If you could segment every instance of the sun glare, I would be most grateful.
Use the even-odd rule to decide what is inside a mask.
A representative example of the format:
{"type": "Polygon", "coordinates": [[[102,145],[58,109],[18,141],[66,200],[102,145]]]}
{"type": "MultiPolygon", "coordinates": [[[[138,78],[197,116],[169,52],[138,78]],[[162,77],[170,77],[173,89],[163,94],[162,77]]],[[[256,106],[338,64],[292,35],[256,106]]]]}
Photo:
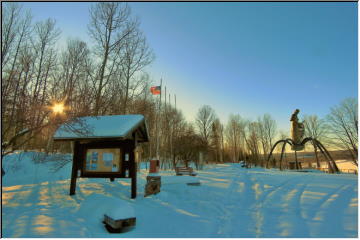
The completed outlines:
{"type": "Polygon", "coordinates": [[[63,113],[64,109],[64,105],[61,103],[57,103],[52,106],[52,110],[55,114],[59,114],[63,113]]]}

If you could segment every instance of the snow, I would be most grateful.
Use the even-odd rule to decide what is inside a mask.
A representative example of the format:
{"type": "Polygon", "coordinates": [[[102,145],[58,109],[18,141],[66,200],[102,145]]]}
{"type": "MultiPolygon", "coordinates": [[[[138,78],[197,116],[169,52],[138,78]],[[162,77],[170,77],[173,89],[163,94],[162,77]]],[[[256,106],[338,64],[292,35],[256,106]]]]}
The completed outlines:
{"type": "Polygon", "coordinates": [[[178,184],[195,183],[200,183],[200,182],[199,178],[191,176],[162,176],[161,179],[162,184],[178,184]]]}
{"type": "Polygon", "coordinates": [[[129,218],[136,217],[133,206],[127,201],[117,198],[110,196],[106,196],[101,194],[93,193],[86,197],[82,202],[80,207],[78,211],[79,216],[82,216],[83,218],[93,222],[101,222],[104,218],[104,214],[114,219],[114,220],[125,219],[129,218]]]}
{"type": "Polygon", "coordinates": [[[69,126],[61,125],[57,131],[55,132],[54,139],[65,139],[88,138],[118,137],[126,137],[129,131],[130,131],[144,120],[144,115],[110,115],[108,116],[86,117],[79,118],[79,121],[74,123],[70,124],[70,129],[74,129],[78,131],[69,131],[69,126]]]}
{"type": "Polygon", "coordinates": [[[37,184],[50,181],[64,180],[69,178],[71,171],[71,165],[67,164],[62,168],[58,171],[54,172],[60,162],[64,161],[69,163],[72,159],[72,154],[53,154],[49,156],[44,153],[40,152],[20,152],[18,151],[12,154],[6,155],[2,162],[2,166],[5,172],[5,176],[3,176],[2,181],[3,186],[23,185],[30,184],[37,184]]]}
{"type": "MultiPolygon", "coordinates": [[[[123,206],[121,205],[119,206],[121,207],[115,208],[118,206],[115,206],[114,210],[112,210],[108,208],[107,211],[104,212],[104,214],[110,217],[115,220],[125,219],[137,217],[135,215],[134,209],[128,205],[123,206]]],[[[121,204],[121,202],[119,203],[121,204]]]]}
{"type": "Polygon", "coordinates": [[[207,237],[234,237],[239,238],[262,237],[292,237],[305,238],[312,237],[321,238],[338,237],[358,237],[358,179],[356,174],[329,174],[314,172],[281,171],[274,169],[250,168],[242,168],[237,164],[221,164],[205,166],[203,170],[197,170],[197,177],[185,176],[175,176],[175,171],[160,171],[162,183],[160,193],[144,198],[144,188],[148,172],[142,168],[138,174],[138,195],[136,199],[130,199],[131,179],[115,179],[114,183],[106,179],[78,179],[77,184],[76,195],[69,196],[69,179],[71,172],[70,163],[56,173],[49,171],[50,163],[40,163],[35,175],[35,153],[20,153],[7,156],[2,160],[8,171],[3,179],[2,194],[2,237],[74,237],[120,238],[207,237]],[[112,234],[108,233],[101,222],[105,213],[118,217],[135,215],[137,220],[135,228],[128,232],[112,234]],[[195,187],[184,184],[188,178],[200,180],[201,185],[195,187]],[[21,163],[15,161],[18,155],[22,155],[21,163]],[[20,168],[12,168],[15,166],[26,166],[27,170],[20,168]],[[34,175],[38,178],[35,182],[34,175]]]}

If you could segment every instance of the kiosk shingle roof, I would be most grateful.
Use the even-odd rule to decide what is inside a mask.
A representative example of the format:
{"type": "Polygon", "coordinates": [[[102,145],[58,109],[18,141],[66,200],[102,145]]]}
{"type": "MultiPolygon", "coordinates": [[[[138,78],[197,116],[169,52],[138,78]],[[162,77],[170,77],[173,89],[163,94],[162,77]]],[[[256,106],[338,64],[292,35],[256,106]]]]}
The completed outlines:
{"type": "Polygon", "coordinates": [[[54,135],[54,140],[65,140],[88,139],[96,139],[115,138],[124,139],[131,138],[131,134],[135,131],[139,129],[143,137],[139,141],[148,141],[148,134],[145,119],[143,115],[111,115],[107,116],[85,117],[79,118],[72,123],[64,124],[60,126],[57,130],[54,135]]]}

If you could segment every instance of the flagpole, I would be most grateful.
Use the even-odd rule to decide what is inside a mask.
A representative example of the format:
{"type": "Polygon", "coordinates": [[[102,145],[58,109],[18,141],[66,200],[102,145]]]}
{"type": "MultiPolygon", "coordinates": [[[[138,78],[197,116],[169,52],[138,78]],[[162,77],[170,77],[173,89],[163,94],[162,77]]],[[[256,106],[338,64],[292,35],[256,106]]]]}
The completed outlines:
{"type": "MultiPolygon", "coordinates": [[[[157,143],[156,150],[157,160],[161,161],[160,160],[159,149],[159,127],[157,130],[157,143]]],[[[160,96],[159,105],[158,114],[156,114],[160,116],[161,112],[161,97],[162,93],[161,95],[162,91],[162,79],[161,77],[160,90],[160,96]]],[[[158,119],[157,124],[157,126],[159,122],[160,122],[158,119]]]]}
{"type": "MultiPolygon", "coordinates": [[[[174,163],[173,158],[173,138],[174,124],[174,120],[175,119],[171,118],[170,132],[170,161],[172,161],[172,163],[174,163]]],[[[169,92],[169,101],[170,113],[174,112],[172,111],[171,100],[171,95],[169,92]]],[[[173,164],[174,169],[175,169],[176,166],[173,164]]]]}
{"type": "MultiPolygon", "coordinates": [[[[145,91],[144,103],[143,103],[145,107],[144,110],[144,116],[147,109],[147,100],[146,102],[147,98],[147,91],[145,91]]],[[[149,144],[149,159],[147,160],[151,160],[153,157],[152,155],[151,144],[149,144]]],[[[147,170],[147,164],[145,165],[146,167],[147,170]]],[[[150,90],[151,92],[151,88],[150,86],[150,90]]]]}
{"type": "MultiPolygon", "coordinates": [[[[165,85],[164,87],[165,92],[164,97],[164,113],[165,123],[167,124],[168,119],[167,118],[167,90],[165,85]]],[[[163,153],[163,158],[164,156],[165,161],[167,161],[167,138],[168,140],[167,133],[164,137],[164,141],[165,149],[163,153]]]]}
{"type": "Polygon", "coordinates": [[[176,94],[174,94],[175,100],[175,111],[176,109],[176,94]]]}
{"type": "Polygon", "coordinates": [[[165,89],[165,93],[164,97],[165,101],[164,110],[165,118],[167,121],[167,95],[166,86],[163,88],[165,89]]]}

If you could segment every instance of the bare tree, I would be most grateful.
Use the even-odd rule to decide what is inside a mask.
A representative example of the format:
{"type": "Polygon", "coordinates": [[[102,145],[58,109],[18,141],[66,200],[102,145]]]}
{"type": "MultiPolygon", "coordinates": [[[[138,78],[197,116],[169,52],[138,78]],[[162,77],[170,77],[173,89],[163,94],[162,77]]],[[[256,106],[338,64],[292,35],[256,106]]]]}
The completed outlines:
{"type": "MultiPolygon", "coordinates": [[[[319,116],[316,115],[305,115],[304,118],[305,133],[305,137],[310,137],[318,140],[322,142],[326,137],[328,133],[327,131],[326,124],[324,120],[317,117],[319,116]]],[[[320,163],[318,155],[318,151],[317,144],[316,145],[313,141],[313,146],[318,168],[320,168],[320,163]]]]}
{"type": "MultiPolygon", "coordinates": [[[[289,134],[290,135],[288,131],[283,130],[279,130],[278,135],[278,140],[281,140],[289,138],[289,134]]],[[[282,147],[281,143],[280,145],[279,143],[276,148],[277,152],[280,152],[282,147]]]]}
{"type": "Polygon", "coordinates": [[[190,162],[194,162],[197,169],[201,168],[201,164],[198,159],[199,150],[200,151],[205,151],[204,146],[202,141],[203,141],[202,137],[196,134],[194,128],[189,124],[183,124],[182,126],[182,130],[178,136],[175,140],[175,146],[176,144],[175,152],[176,156],[181,159],[178,159],[183,162],[186,167],[188,167],[190,162]]]}
{"type": "Polygon", "coordinates": [[[202,141],[205,148],[208,149],[210,140],[211,130],[212,125],[216,118],[216,116],[214,110],[208,105],[203,105],[198,111],[196,118],[196,125],[200,134],[201,138],[202,136],[202,141]]]}
{"type": "Polygon", "coordinates": [[[90,105],[92,101],[92,95],[87,92],[81,92],[82,88],[85,84],[89,88],[90,81],[89,80],[92,75],[92,62],[90,58],[90,52],[85,42],[77,39],[68,39],[66,49],[62,52],[60,62],[59,73],[57,79],[52,84],[52,96],[56,96],[57,99],[65,101],[63,103],[73,110],[72,113],[79,113],[77,115],[83,115],[84,109],[88,109],[85,105],[90,105]],[[85,102],[81,100],[86,100],[85,102]]]}
{"type": "Polygon", "coordinates": [[[13,19],[14,15],[22,13],[20,6],[14,3],[10,3],[11,17],[4,17],[2,24],[6,25],[3,26],[2,45],[2,99],[3,103],[7,99],[9,87],[13,87],[16,81],[17,87],[21,78],[19,77],[19,73],[23,70],[19,66],[19,57],[20,53],[23,48],[29,37],[31,22],[31,16],[29,12],[27,12],[22,16],[16,16],[16,20],[13,19]],[[16,21],[15,23],[7,21],[16,21]]]}
{"type": "Polygon", "coordinates": [[[138,23],[136,22],[134,29],[131,33],[126,36],[124,43],[124,50],[119,52],[124,54],[120,57],[122,62],[121,67],[121,74],[124,78],[125,82],[125,93],[122,110],[123,115],[127,113],[127,106],[129,98],[129,89],[132,88],[136,89],[140,82],[134,82],[136,74],[153,61],[154,57],[153,53],[149,48],[147,44],[146,39],[142,32],[138,28],[138,23]],[[133,79],[133,85],[130,84],[133,79]]]}
{"type": "Polygon", "coordinates": [[[11,49],[14,45],[17,38],[19,34],[20,22],[21,20],[22,8],[20,4],[15,2],[7,2],[3,3],[2,10],[2,28],[1,55],[1,63],[2,69],[8,60],[10,55],[11,49]]]}
{"type": "Polygon", "coordinates": [[[356,98],[348,98],[343,100],[340,104],[332,108],[330,114],[327,115],[327,122],[331,133],[336,143],[344,149],[348,150],[352,157],[355,164],[358,165],[358,115],[358,106],[356,98]]]}
{"type": "Polygon", "coordinates": [[[326,124],[325,120],[321,119],[316,115],[304,115],[305,134],[305,137],[310,137],[315,138],[323,142],[324,136],[325,138],[328,132],[326,128],[326,124]]]}
{"type": "Polygon", "coordinates": [[[219,119],[217,117],[212,124],[211,133],[211,146],[213,153],[215,162],[223,162],[224,141],[224,128],[219,119]]]}
{"type": "MultiPolygon", "coordinates": [[[[60,122],[66,121],[81,116],[96,114],[143,113],[150,122],[149,126],[154,126],[155,102],[149,94],[150,78],[144,71],[144,67],[152,61],[154,56],[147,43],[144,35],[139,28],[139,21],[130,17],[130,9],[126,3],[112,2],[101,2],[92,7],[90,11],[90,17],[89,32],[95,44],[94,52],[90,51],[85,42],[77,39],[68,40],[66,48],[61,51],[56,46],[60,31],[56,26],[55,20],[49,19],[32,24],[30,13],[25,13],[19,3],[4,3],[2,10],[2,138],[2,144],[7,153],[19,148],[29,149],[39,148],[43,149],[51,143],[51,136],[59,121],[51,115],[51,104],[55,101],[61,101],[65,104],[66,112],[60,122]]],[[[167,127],[161,130],[171,132],[175,139],[179,134],[170,126],[183,121],[177,114],[179,111],[169,111],[167,127]]],[[[154,136],[153,128],[149,128],[150,134],[154,136]]]]}
{"type": "Polygon", "coordinates": [[[36,72],[35,81],[32,88],[33,90],[33,101],[37,101],[43,86],[46,88],[46,84],[50,66],[54,56],[54,45],[58,38],[60,34],[60,30],[55,27],[56,21],[51,19],[47,19],[47,20],[36,23],[34,30],[35,34],[35,38],[33,44],[36,54],[38,57],[36,68],[36,72]]]}
{"type": "Polygon", "coordinates": [[[246,130],[244,137],[245,141],[246,141],[246,145],[250,155],[249,161],[251,164],[258,165],[260,164],[261,166],[259,155],[259,136],[258,132],[259,127],[257,122],[248,122],[246,130]]]}
{"type": "MultiPolygon", "coordinates": [[[[171,149],[170,148],[173,167],[174,168],[175,168],[179,159],[181,154],[178,150],[182,147],[181,139],[185,139],[181,137],[186,131],[188,127],[188,123],[186,122],[182,112],[174,108],[173,108],[170,113],[170,119],[169,123],[171,123],[170,127],[171,141],[170,145],[171,149]]],[[[192,129],[188,130],[194,131],[193,129],[191,130],[192,129]]]]}
{"type": "Polygon", "coordinates": [[[116,53],[120,52],[124,45],[127,37],[136,29],[136,23],[130,19],[130,8],[126,3],[118,2],[100,2],[90,8],[90,23],[88,28],[91,38],[96,42],[96,48],[95,55],[100,61],[95,79],[96,93],[94,111],[95,115],[100,114],[100,109],[102,93],[104,88],[108,83],[114,73],[116,66],[119,62],[116,58],[116,53]]]}
{"type": "Polygon", "coordinates": [[[258,132],[258,136],[260,140],[263,152],[263,159],[265,160],[270,152],[276,133],[276,123],[274,119],[273,120],[270,114],[264,114],[263,116],[258,118],[258,123],[257,127],[258,132]]]}
{"type": "Polygon", "coordinates": [[[14,146],[18,145],[17,141],[19,133],[28,132],[29,139],[33,138],[35,133],[40,134],[37,130],[27,131],[30,129],[42,129],[46,121],[48,109],[45,106],[48,100],[47,90],[48,80],[55,70],[56,56],[53,46],[60,32],[55,27],[55,21],[50,19],[36,24],[31,33],[31,19],[30,12],[23,17],[19,19],[16,38],[14,47],[10,48],[8,53],[11,58],[10,64],[5,65],[2,74],[6,83],[4,88],[2,98],[3,101],[2,116],[4,131],[2,131],[2,137],[3,141],[8,141],[12,140],[14,146]],[[10,73],[4,75],[4,71],[10,73]]]}
{"type": "Polygon", "coordinates": [[[243,119],[240,115],[236,115],[230,114],[228,122],[226,128],[226,141],[228,145],[228,147],[230,151],[232,162],[236,162],[245,157],[245,130],[247,123],[247,121],[243,119]]]}
{"type": "Polygon", "coordinates": [[[23,78],[28,72],[22,61],[22,53],[26,48],[26,44],[29,38],[31,20],[31,16],[29,12],[23,13],[21,6],[16,3],[4,3],[2,19],[2,89],[1,93],[2,111],[3,126],[2,137],[6,136],[9,132],[9,130],[13,130],[12,134],[17,131],[16,116],[18,112],[17,109],[20,101],[21,85],[25,82],[23,78]]]}

